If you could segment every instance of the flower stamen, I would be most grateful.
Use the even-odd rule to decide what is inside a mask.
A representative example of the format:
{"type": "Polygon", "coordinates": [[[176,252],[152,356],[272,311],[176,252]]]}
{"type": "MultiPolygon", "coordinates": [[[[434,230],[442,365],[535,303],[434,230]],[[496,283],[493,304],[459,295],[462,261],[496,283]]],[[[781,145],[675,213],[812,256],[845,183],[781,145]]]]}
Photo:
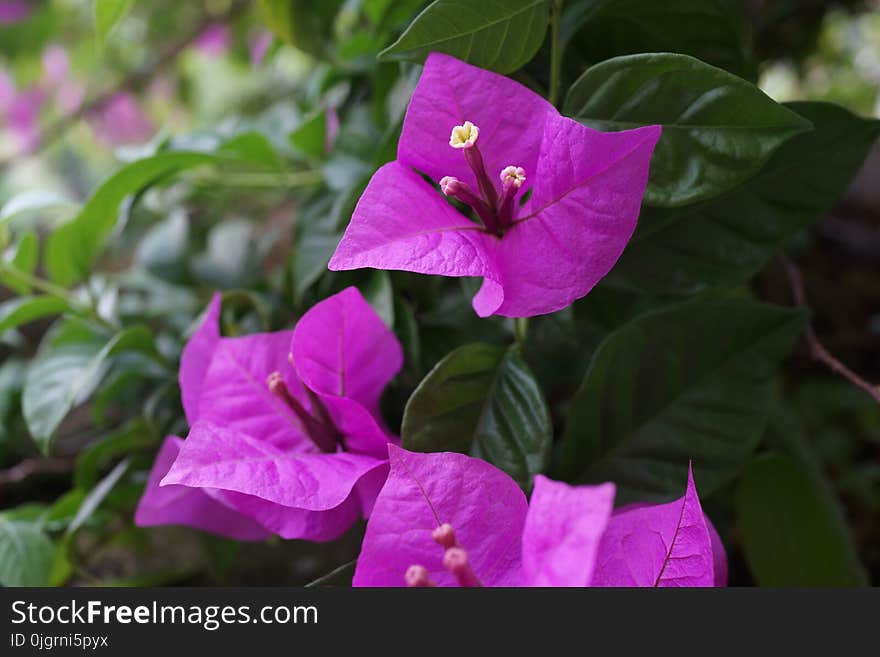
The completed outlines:
{"type": "Polygon", "coordinates": [[[479,133],[479,128],[468,120],[462,124],[453,127],[449,143],[451,147],[463,150],[466,161],[475,175],[482,198],[493,214],[497,211],[498,197],[495,187],[486,171],[480,151],[476,144],[479,133]]]}
{"type": "Polygon", "coordinates": [[[419,565],[412,565],[407,570],[405,574],[405,580],[407,587],[413,588],[432,587],[436,587],[436,583],[431,580],[428,570],[423,566],[419,565]]]}
{"type": "Polygon", "coordinates": [[[446,550],[443,559],[444,568],[456,577],[461,587],[481,587],[482,583],[477,577],[470,564],[466,550],[460,547],[451,547],[446,550]]]}
{"type": "Polygon", "coordinates": [[[503,230],[509,228],[513,223],[516,206],[515,201],[516,196],[526,179],[525,171],[522,167],[514,166],[507,166],[501,171],[500,176],[502,187],[502,193],[499,205],[497,218],[499,227],[503,230]]]}
{"type": "Polygon", "coordinates": [[[497,221],[495,215],[482,198],[479,197],[470,186],[456,178],[449,176],[445,176],[440,182],[441,191],[447,196],[455,199],[471,207],[483,223],[487,229],[494,232],[497,228],[497,221]]]}
{"type": "Polygon", "coordinates": [[[339,436],[329,417],[329,414],[315,394],[310,394],[310,401],[317,418],[310,414],[289,390],[280,372],[274,371],[267,376],[266,384],[269,391],[287,406],[301,422],[307,436],[322,452],[331,453],[336,451],[339,436]]]}

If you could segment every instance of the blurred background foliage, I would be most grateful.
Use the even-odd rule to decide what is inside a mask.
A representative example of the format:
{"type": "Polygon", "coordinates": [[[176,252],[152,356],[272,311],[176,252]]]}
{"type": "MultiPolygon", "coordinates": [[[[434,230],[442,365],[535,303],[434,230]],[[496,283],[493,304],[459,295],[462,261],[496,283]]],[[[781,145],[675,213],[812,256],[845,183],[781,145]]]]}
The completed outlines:
{"type": "MultiPolygon", "coordinates": [[[[309,305],[348,284],[357,284],[405,344],[406,364],[384,401],[391,426],[399,426],[404,403],[433,364],[465,341],[509,341],[513,326],[503,319],[478,320],[469,305],[476,281],[427,278],[396,272],[327,273],[326,263],[366,182],[378,166],[394,157],[402,116],[420,70],[412,64],[376,59],[426,4],[420,0],[243,1],[3,0],[0,14],[0,314],[0,584],[303,584],[355,558],[362,527],[328,546],[277,540],[257,545],[239,544],[183,528],[134,528],[130,518],[162,436],[186,431],[176,383],[176,358],[212,290],[224,290],[224,329],[228,335],[289,327],[309,305]],[[115,202],[126,199],[110,224],[80,222],[77,231],[56,232],[57,227],[95,206],[94,189],[102,186],[115,202]],[[150,170],[124,166],[154,156],[150,170]]],[[[865,565],[874,583],[880,581],[880,410],[870,398],[814,363],[803,346],[789,358],[775,386],[773,412],[763,445],[794,464],[789,491],[818,528],[790,527],[792,541],[826,535],[841,561],[865,565]]],[[[724,0],[741,19],[735,49],[718,50],[713,36],[696,37],[686,51],[755,81],[776,101],[804,99],[833,101],[863,116],[880,117],[880,12],[874,0],[724,0]]],[[[835,209],[788,245],[802,267],[818,335],[834,354],[870,380],[880,381],[880,158],[876,147],[847,196],[835,209]]],[[[533,321],[527,353],[558,427],[596,343],[651,300],[603,287],[565,312],[533,321]]],[[[760,558],[761,547],[748,544],[768,519],[750,511],[779,492],[765,493],[767,464],[760,461],[704,502],[729,547],[732,584],[818,583],[760,558]]],[[[603,22],[578,20],[591,3],[573,2],[566,5],[564,87],[593,62],[620,54],[678,49],[657,31],[597,41],[603,22]]],[[[750,284],[755,296],[784,305],[793,302],[784,270],[773,261],[750,284]]],[[[548,86],[547,44],[513,77],[543,92],[548,86]]],[[[863,579],[856,565],[832,584],[863,579]]]]}

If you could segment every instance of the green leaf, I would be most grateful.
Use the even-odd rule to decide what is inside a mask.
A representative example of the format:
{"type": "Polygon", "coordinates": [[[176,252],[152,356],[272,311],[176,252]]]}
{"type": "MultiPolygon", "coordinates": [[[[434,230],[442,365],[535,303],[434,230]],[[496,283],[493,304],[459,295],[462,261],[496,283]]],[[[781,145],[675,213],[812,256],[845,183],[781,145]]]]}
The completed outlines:
{"type": "Polygon", "coordinates": [[[530,489],[534,475],[542,472],[548,465],[553,434],[553,429],[548,407],[537,381],[517,349],[512,347],[501,362],[477,424],[472,454],[493,464],[508,473],[523,489],[530,489]]]}
{"type": "Polygon", "coordinates": [[[530,486],[533,475],[543,470],[547,463],[552,435],[552,427],[546,402],[534,377],[517,349],[477,343],[457,348],[440,361],[420,384],[406,405],[402,429],[403,447],[416,451],[456,451],[471,454],[487,460],[511,475],[524,489],[530,486]]]}
{"type": "Polygon", "coordinates": [[[389,328],[393,328],[395,319],[394,312],[394,301],[393,290],[390,277],[387,271],[381,270],[376,270],[370,275],[362,289],[364,297],[389,328]]]}
{"type": "Polygon", "coordinates": [[[506,351],[504,347],[480,343],[463,345],[450,353],[437,364],[418,386],[406,404],[401,431],[403,447],[409,450],[424,452],[443,451],[470,452],[475,432],[497,371],[506,351]]]}
{"type": "Polygon", "coordinates": [[[663,125],[663,133],[653,156],[645,200],[649,205],[675,207],[711,198],[731,189],[755,174],[778,147],[794,136],[809,129],[810,122],[772,100],[753,84],[686,55],[672,54],[641,54],[614,58],[591,67],[572,85],[565,102],[565,113],[597,129],[614,131],[655,124],[663,125]]]}
{"type": "Polygon", "coordinates": [[[844,193],[880,133],[880,121],[862,119],[835,105],[823,103],[793,103],[788,106],[815,124],[815,130],[794,137],[779,149],[756,176],[730,192],[707,202],[678,210],[644,209],[637,231],[608,280],[645,291],[669,293],[693,293],[712,286],[737,286],[750,278],[796,233],[827,213],[844,193]]]}
{"type": "Polygon", "coordinates": [[[38,586],[46,586],[49,582],[49,577],[55,554],[55,549],[50,539],[34,524],[9,520],[4,514],[0,514],[0,585],[7,587],[38,586]]]}
{"type": "Polygon", "coordinates": [[[48,335],[27,371],[22,397],[22,410],[28,429],[43,453],[48,453],[52,437],[60,424],[73,407],[85,401],[95,389],[106,371],[109,357],[125,351],[136,351],[155,356],[155,345],[151,332],[143,325],[136,325],[123,330],[103,345],[96,336],[90,335],[74,324],[72,328],[62,325],[62,332],[48,335]]]}
{"type": "Polygon", "coordinates": [[[127,14],[131,9],[135,0],[95,0],[94,7],[94,17],[96,34],[99,45],[103,45],[106,41],[109,35],[116,26],[127,14]]]}
{"type": "Polygon", "coordinates": [[[312,0],[259,0],[259,4],[268,27],[280,38],[305,52],[320,57],[326,54],[333,32],[334,21],[345,0],[323,0],[317,3],[312,0]]]}
{"type": "Polygon", "coordinates": [[[728,0],[667,0],[660,2],[641,0],[582,0],[567,4],[562,20],[563,40],[567,41],[567,54],[573,51],[589,62],[599,62],[619,56],[638,53],[669,52],[687,54],[746,79],[755,80],[757,67],[752,54],[747,22],[739,5],[728,0]]]}
{"type": "Polygon", "coordinates": [[[747,562],[756,582],[762,586],[807,586],[812,587],[865,586],[864,577],[852,571],[849,565],[847,537],[840,534],[837,525],[810,477],[789,458],[776,454],[766,454],[754,459],[746,469],[736,493],[737,522],[747,562]]]}
{"type": "MultiPolygon", "coordinates": [[[[37,266],[39,257],[39,239],[35,231],[27,231],[21,237],[6,259],[10,266],[19,272],[29,275],[33,274],[37,266]]],[[[30,293],[30,287],[13,276],[6,275],[0,267],[0,282],[15,292],[20,295],[26,295],[30,293]]]]}
{"type": "Polygon", "coordinates": [[[139,419],[133,421],[122,429],[114,432],[98,441],[91,444],[78,455],[74,475],[74,484],[77,488],[88,489],[92,488],[98,479],[101,469],[113,458],[156,445],[156,438],[155,429],[144,420],[139,419]]]}
{"type": "Polygon", "coordinates": [[[125,473],[131,464],[130,456],[117,464],[85,497],[74,518],[70,523],[67,530],[68,535],[73,534],[88,520],[125,473]]]}
{"type": "Polygon", "coordinates": [[[559,473],[565,480],[597,482],[611,480],[619,485],[619,501],[656,500],[677,496],[687,475],[688,460],[692,460],[700,482],[700,493],[705,497],[736,476],[750,457],[767,425],[770,386],[777,367],[798,337],[806,319],[803,311],[738,299],[725,299],[691,302],[643,315],[610,334],[597,349],[582,383],[573,400],[566,420],[559,473]]]}
{"type": "Polygon", "coordinates": [[[549,18],[549,0],[486,0],[476,3],[465,0],[436,0],[417,16],[397,41],[379,54],[380,59],[405,59],[421,62],[432,51],[444,52],[477,66],[503,73],[513,72],[531,60],[543,42],[549,18]]]}
{"type": "Polygon", "coordinates": [[[140,190],[158,179],[181,170],[221,160],[220,156],[208,153],[192,152],[165,152],[130,163],[112,175],[101,185],[74,219],[62,225],[49,238],[46,245],[46,266],[52,279],[63,285],[70,285],[84,278],[87,274],[117,222],[120,203],[129,195],[140,190]]]}
{"type": "Polygon", "coordinates": [[[59,314],[68,309],[68,304],[64,299],[48,296],[27,296],[15,298],[0,304],[0,335],[9,330],[24,324],[47,316],[59,314]]]}
{"type": "Polygon", "coordinates": [[[327,126],[325,110],[321,109],[307,118],[288,135],[291,145],[304,155],[310,158],[321,159],[326,155],[326,134],[327,126]]]}

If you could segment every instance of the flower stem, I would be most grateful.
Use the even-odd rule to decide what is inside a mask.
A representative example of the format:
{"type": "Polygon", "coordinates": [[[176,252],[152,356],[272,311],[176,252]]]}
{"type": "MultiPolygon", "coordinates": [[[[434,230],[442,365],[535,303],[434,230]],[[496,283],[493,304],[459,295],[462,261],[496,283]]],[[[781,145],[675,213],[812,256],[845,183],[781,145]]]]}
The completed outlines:
{"type": "Polygon", "coordinates": [[[519,317],[514,319],[514,333],[516,341],[521,347],[524,346],[527,337],[528,325],[528,317],[519,317]]]}
{"type": "Polygon", "coordinates": [[[562,10],[563,0],[553,0],[551,7],[551,51],[550,74],[550,83],[548,97],[549,102],[553,105],[557,105],[559,94],[561,70],[560,18],[562,10]]]}

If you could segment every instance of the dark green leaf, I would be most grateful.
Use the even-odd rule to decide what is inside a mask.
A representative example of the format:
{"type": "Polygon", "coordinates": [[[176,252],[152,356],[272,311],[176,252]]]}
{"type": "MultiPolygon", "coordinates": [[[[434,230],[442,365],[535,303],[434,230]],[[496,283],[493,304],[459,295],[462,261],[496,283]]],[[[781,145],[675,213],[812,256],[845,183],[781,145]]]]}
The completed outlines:
{"type": "Polygon", "coordinates": [[[476,427],[472,453],[505,471],[524,489],[530,489],[534,475],[542,472],[548,464],[553,433],[552,423],[545,399],[535,378],[517,349],[512,347],[506,354],[500,364],[476,427]]]}
{"type": "Polygon", "coordinates": [[[402,424],[402,444],[405,449],[424,452],[447,451],[470,452],[476,429],[499,366],[506,352],[505,347],[478,343],[463,346],[453,351],[437,364],[419,385],[407,403],[402,424]]]}
{"type": "Polygon", "coordinates": [[[663,125],[663,132],[652,159],[650,177],[645,200],[650,205],[675,207],[711,198],[731,189],[756,173],[777,148],[790,138],[810,128],[810,122],[772,100],[753,84],[686,55],[672,54],[645,54],[614,58],[591,67],[571,87],[565,102],[565,113],[597,129],[613,131],[654,124],[663,125]]]}
{"type": "Polygon", "coordinates": [[[417,451],[455,451],[472,454],[489,461],[509,474],[524,488],[531,486],[531,478],[546,467],[552,435],[552,427],[546,403],[538,385],[518,350],[475,342],[459,348],[447,355],[422,381],[408,402],[404,414],[402,433],[403,447],[417,451]]]}
{"type": "Polygon", "coordinates": [[[686,303],[639,317],[610,335],[598,348],[568,413],[559,469],[564,479],[582,481],[614,481],[619,485],[618,501],[661,499],[680,495],[681,483],[686,477],[689,459],[699,475],[701,495],[708,495],[737,475],[754,450],[767,424],[770,382],[780,361],[786,356],[804,325],[804,312],[740,299],[724,299],[686,303]]]}
{"type": "Polygon", "coordinates": [[[641,0],[582,0],[578,2],[567,3],[562,24],[568,52],[574,51],[589,62],[598,62],[618,56],[638,53],[671,52],[686,54],[728,71],[740,77],[752,80],[756,77],[756,65],[752,55],[748,27],[739,4],[724,0],[667,0],[660,2],[641,0]]]}
{"type": "Polygon", "coordinates": [[[258,0],[267,24],[274,33],[283,40],[308,53],[319,56],[326,54],[332,34],[334,20],[343,4],[343,0],[323,0],[317,3],[312,0],[258,0]]]}
{"type": "Polygon", "coordinates": [[[37,586],[46,586],[49,582],[49,577],[55,554],[55,549],[51,541],[38,527],[31,523],[9,520],[4,514],[0,514],[0,585],[8,587],[37,586]]]}
{"type": "Polygon", "coordinates": [[[134,452],[156,444],[155,429],[143,420],[135,420],[120,430],[113,433],[90,445],[80,453],[77,459],[74,474],[74,483],[78,488],[89,489],[93,487],[97,481],[101,470],[109,461],[116,457],[134,452]]]}
{"type": "Polygon", "coordinates": [[[395,58],[422,61],[432,51],[443,52],[480,67],[503,73],[513,72],[529,61],[541,46],[547,28],[550,4],[548,0],[483,0],[477,3],[460,0],[436,0],[416,17],[400,38],[380,54],[380,58],[395,58]]]}
{"type": "Polygon", "coordinates": [[[608,279],[641,290],[671,293],[694,293],[705,287],[739,285],[756,273],[791,236],[828,212],[845,191],[880,132],[880,121],[862,119],[837,106],[823,103],[793,103],[788,106],[814,123],[815,130],[794,137],[779,149],[756,176],[730,192],[707,202],[678,210],[644,209],[636,235],[608,279]]]}
{"type": "Polygon", "coordinates": [[[746,469],[737,491],[736,501],[738,524],[747,561],[750,569],[758,584],[764,586],[865,586],[863,574],[853,572],[849,565],[847,537],[840,534],[838,527],[810,477],[786,456],[767,454],[754,459],[746,469]]]}
{"type": "Polygon", "coordinates": [[[86,522],[104,500],[125,473],[131,464],[130,456],[117,464],[84,498],[74,518],[68,526],[67,533],[72,534],[86,522]]]}

